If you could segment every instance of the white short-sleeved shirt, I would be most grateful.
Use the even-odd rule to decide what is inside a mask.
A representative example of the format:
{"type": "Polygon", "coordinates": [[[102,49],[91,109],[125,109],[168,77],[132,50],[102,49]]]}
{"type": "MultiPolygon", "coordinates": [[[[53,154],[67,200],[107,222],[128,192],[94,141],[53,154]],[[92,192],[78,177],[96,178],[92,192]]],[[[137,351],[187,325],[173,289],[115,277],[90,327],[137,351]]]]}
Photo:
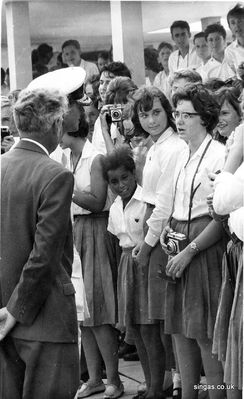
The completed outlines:
{"type": "Polygon", "coordinates": [[[94,63],[86,61],[82,59],[81,60],[80,65],[86,72],[86,81],[94,75],[99,75],[99,71],[97,65],[94,63]]]}
{"type": "Polygon", "coordinates": [[[157,74],[154,80],[153,85],[160,89],[165,95],[169,100],[170,98],[171,88],[168,74],[167,76],[164,70],[157,74]]]}
{"type": "Polygon", "coordinates": [[[116,197],[116,198],[110,209],[108,225],[108,230],[113,234],[118,237],[119,241],[119,245],[124,248],[135,247],[138,243],[142,242],[144,237],[143,230],[143,223],[144,217],[146,210],[146,204],[140,200],[141,196],[141,187],[138,185],[132,197],[123,210],[123,201],[120,196],[116,197]]]}
{"type": "Polygon", "coordinates": [[[183,58],[178,49],[170,54],[168,63],[169,67],[169,72],[172,77],[173,73],[181,69],[195,69],[200,66],[201,62],[201,60],[197,55],[194,46],[190,44],[189,49],[189,51],[184,58],[183,58]]]}
{"type": "Polygon", "coordinates": [[[142,200],[155,206],[151,216],[147,221],[149,229],[145,238],[146,243],[152,247],[156,245],[162,231],[163,225],[168,219],[172,208],[173,186],[173,177],[177,160],[180,154],[187,146],[185,142],[178,137],[178,136],[170,126],[153,145],[148,152],[143,172],[143,177],[142,200]]]}
{"type": "Polygon", "coordinates": [[[228,46],[227,47],[225,51],[225,59],[227,63],[234,72],[238,75],[237,70],[240,64],[244,62],[244,47],[239,44],[238,43],[237,39],[234,41],[228,46]]]}
{"type": "MultiPolygon", "coordinates": [[[[173,217],[178,220],[183,221],[188,221],[188,215],[190,198],[191,186],[194,175],[201,157],[211,137],[208,133],[207,135],[198,149],[190,159],[189,148],[181,154],[180,154],[175,171],[174,180],[174,188],[175,192],[174,197],[175,198],[174,205],[173,217]],[[175,188],[177,182],[177,188],[175,188]]],[[[208,176],[209,172],[216,172],[223,169],[225,158],[225,146],[215,140],[212,140],[210,145],[207,150],[200,165],[194,181],[194,189],[199,185],[193,198],[193,202],[191,214],[191,219],[208,214],[207,196],[213,192],[208,176]]]]}
{"type": "Polygon", "coordinates": [[[208,80],[212,78],[216,78],[220,79],[224,81],[235,76],[235,73],[230,67],[225,60],[221,63],[212,57],[206,62],[206,64],[200,66],[196,71],[201,75],[204,84],[207,80],[208,80]]]}
{"type": "Polygon", "coordinates": [[[217,176],[214,183],[215,189],[213,200],[213,206],[216,213],[221,215],[230,214],[228,222],[230,231],[235,233],[240,240],[244,241],[244,164],[243,162],[233,175],[232,173],[224,172],[217,176]]]}
{"type": "MultiPolygon", "coordinates": [[[[93,145],[101,154],[106,155],[107,153],[106,145],[104,139],[101,126],[101,121],[99,117],[98,117],[95,122],[94,127],[94,131],[92,137],[92,143],[93,145]]],[[[121,144],[124,142],[124,138],[119,132],[115,124],[113,122],[111,125],[111,129],[110,133],[111,135],[111,139],[117,144],[121,144]]]]}

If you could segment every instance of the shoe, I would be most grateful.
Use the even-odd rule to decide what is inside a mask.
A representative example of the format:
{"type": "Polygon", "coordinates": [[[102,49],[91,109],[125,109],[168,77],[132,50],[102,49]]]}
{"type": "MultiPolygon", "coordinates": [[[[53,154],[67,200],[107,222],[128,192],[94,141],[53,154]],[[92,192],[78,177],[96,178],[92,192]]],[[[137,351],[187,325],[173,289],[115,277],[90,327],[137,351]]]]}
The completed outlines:
{"type": "Polygon", "coordinates": [[[137,386],[137,392],[139,395],[143,394],[147,391],[147,387],[146,382],[144,382],[140,384],[137,386]]]}
{"type": "MultiPolygon", "coordinates": [[[[172,397],[173,395],[173,385],[174,384],[170,385],[167,389],[163,390],[164,395],[167,397],[172,397]]],[[[176,397],[173,398],[175,399],[179,399],[177,395],[176,397]]],[[[176,389],[178,390],[177,387],[176,389]]]]}
{"type": "Polygon", "coordinates": [[[124,392],[124,387],[122,383],[120,383],[119,387],[113,384],[111,384],[107,385],[103,398],[106,399],[114,399],[118,398],[122,396],[124,392]]]}
{"type": "Polygon", "coordinates": [[[123,359],[126,361],[137,361],[139,360],[139,356],[138,356],[137,352],[132,352],[134,353],[129,353],[123,356],[123,359]]]}
{"type": "Polygon", "coordinates": [[[74,399],[84,398],[94,394],[97,393],[104,392],[105,390],[105,386],[103,382],[99,382],[98,384],[94,384],[87,382],[88,383],[83,383],[77,392],[74,399]]]}
{"type": "Polygon", "coordinates": [[[179,388],[173,388],[173,392],[172,397],[174,399],[181,399],[182,397],[182,388],[178,387],[179,388]]]}
{"type": "Polygon", "coordinates": [[[136,351],[136,347],[134,345],[130,345],[125,342],[123,342],[120,346],[118,352],[118,354],[119,358],[123,358],[125,354],[126,355],[132,353],[136,351]]]}

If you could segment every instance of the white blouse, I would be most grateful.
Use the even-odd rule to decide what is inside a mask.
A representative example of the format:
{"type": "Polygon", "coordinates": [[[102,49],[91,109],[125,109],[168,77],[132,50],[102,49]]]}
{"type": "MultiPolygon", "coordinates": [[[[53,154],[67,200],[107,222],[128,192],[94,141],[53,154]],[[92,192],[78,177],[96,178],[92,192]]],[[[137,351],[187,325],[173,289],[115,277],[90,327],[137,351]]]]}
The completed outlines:
{"type": "Polygon", "coordinates": [[[137,244],[142,241],[144,237],[143,232],[143,223],[144,217],[146,210],[146,204],[140,200],[141,196],[141,188],[138,184],[136,191],[130,200],[127,204],[123,210],[123,201],[120,196],[116,197],[116,198],[110,209],[108,225],[108,230],[113,234],[118,237],[119,241],[119,245],[124,248],[134,247],[137,244]]]}
{"type": "Polygon", "coordinates": [[[155,205],[155,207],[151,216],[147,221],[149,229],[145,238],[146,243],[151,246],[155,246],[161,234],[164,221],[166,222],[170,214],[172,208],[173,178],[175,168],[179,155],[187,146],[185,142],[181,139],[178,136],[170,126],[153,145],[148,152],[143,172],[143,177],[142,200],[150,204],[155,205]]]}
{"type": "Polygon", "coordinates": [[[244,162],[239,168],[238,168],[234,174],[223,172],[217,176],[214,183],[215,189],[213,200],[213,206],[216,213],[221,215],[230,214],[229,220],[228,220],[230,231],[235,233],[240,240],[244,241],[244,162]]]}
{"type": "MultiPolygon", "coordinates": [[[[211,139],[211,135],[207,134],[201,145],[190,159],[189,147],[184,153],[180,154],[175,171],[174,182],[175,198],[173,210],[173,217],[178,220],[183,221],[187,221],[188,219],[191,186],[194,175],[201,157],[208,143],[211,139]]],[[[207,196],[213,192],[208,176],[209,172],[216,172],[223,169],[225,158],[225,146],[213,139],[202,160],[195,178],[194,185],[194,189],[198,186],[193,199],[191,215],[191,219],[208,214],[208,206],[206,200],[207,196]]]]}

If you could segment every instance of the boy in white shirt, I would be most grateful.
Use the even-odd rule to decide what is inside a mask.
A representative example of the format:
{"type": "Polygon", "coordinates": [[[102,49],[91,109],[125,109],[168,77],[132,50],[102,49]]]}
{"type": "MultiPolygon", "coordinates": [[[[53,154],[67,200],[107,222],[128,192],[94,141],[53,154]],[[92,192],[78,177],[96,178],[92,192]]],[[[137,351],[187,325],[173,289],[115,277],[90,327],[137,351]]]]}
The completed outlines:
{"type": "Polygon", "coordinates": [[[227,19],[229,27],[232,33],[236,39],[226,48],[225,55],[226,61],[230,67],[234,70],[238,77],[244,76],[244,7],[243,3],[238,3],[235,7],[230,10],[227,15],[227,19]]]}

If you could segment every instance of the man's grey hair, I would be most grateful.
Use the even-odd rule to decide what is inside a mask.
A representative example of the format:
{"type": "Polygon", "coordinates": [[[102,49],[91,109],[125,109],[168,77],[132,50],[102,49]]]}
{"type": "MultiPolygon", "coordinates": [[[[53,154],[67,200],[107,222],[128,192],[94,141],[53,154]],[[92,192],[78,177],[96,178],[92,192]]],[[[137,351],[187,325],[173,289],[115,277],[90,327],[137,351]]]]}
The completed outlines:
{"type": "Polygon", "coordinates": [[[24,89],[20,94],[16,102],[13,107],[14,117],[15,123],[20,133],[31,136],[36,135],[42,137],[47,134],[54,122],[59,119],[62,119],[64,115],[68,110],[68,102],[67,97],[62,94],[58,91],[53,89],[24,89]]]}

